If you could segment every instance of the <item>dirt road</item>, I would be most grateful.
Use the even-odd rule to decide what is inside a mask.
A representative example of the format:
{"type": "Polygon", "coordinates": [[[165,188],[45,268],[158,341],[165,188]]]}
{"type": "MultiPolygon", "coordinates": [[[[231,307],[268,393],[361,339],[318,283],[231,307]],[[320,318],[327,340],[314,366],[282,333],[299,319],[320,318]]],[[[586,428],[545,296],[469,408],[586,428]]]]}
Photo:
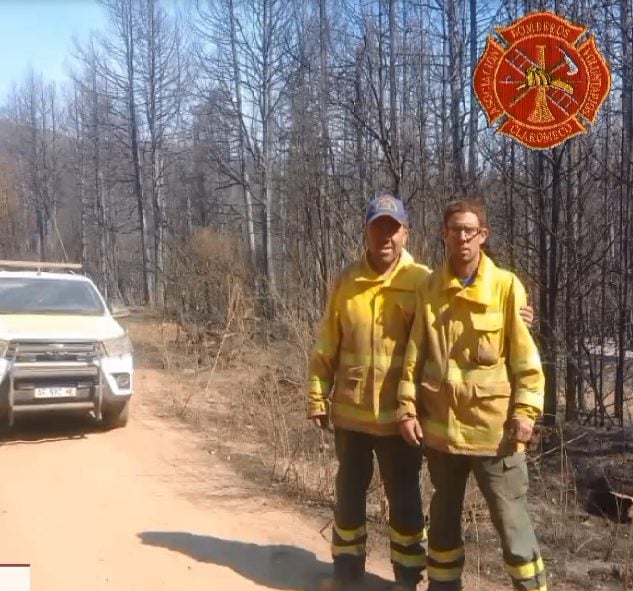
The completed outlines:
{"type": "MultiPolygon", "coordinates": [[[[310,590],[330,571],[329,544],[319,533],[328,518],[307,517],[281,499],[269,496],[236,475],[228,464],[211,453],[203,440],[177,421],[160,419],[154,410],[161,373],[143,369],[136,375],[136,391],[131,420],[127,428],[103,433],[82,420],[40,418],[23,419],[9,439],[0,445],[0,563],[31,563],[32,591],[137,591],[141,590],[206,591],[248,591],[257,589],[310,590]]],[[[387,556],[372,555],[369,561],[368,591],[381,591],[389,588],[390,571],[387,556]]],[[[471,581],[472,588],[493,589],[488,582],[471,581]]]]}
{"type": "MultiPolygon", "coordinates": [[[[261,492],[235,475],[223,462],[214,458],[186,428],[153,416],[148,403],[147,376],[141,372],[130,424],[124,429],[101,433],[80,420],[23,420],[14,434],[0,446],[0,563],[31,563],[33,591],[77,591],[202,590],[235,591],[259,589],[312,589],[319,577],[329,572],[328,543],[317,532],[324,522],[306,518],[278,501],[262,496],[261,492]]],[[[371,564],[374,571],[389,575],[386,565],[371,564]]],[[[379,579],[375,579],[370,588],[386,588],[379,579]]]]}

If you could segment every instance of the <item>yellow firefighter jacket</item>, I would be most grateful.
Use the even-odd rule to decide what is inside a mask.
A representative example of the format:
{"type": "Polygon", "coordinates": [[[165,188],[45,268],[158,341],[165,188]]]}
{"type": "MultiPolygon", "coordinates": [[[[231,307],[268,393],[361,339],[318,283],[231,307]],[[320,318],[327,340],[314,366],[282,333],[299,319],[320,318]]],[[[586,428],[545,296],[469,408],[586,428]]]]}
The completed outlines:
{"type": "Polygon", "coordinates": [[[479,455],[504,455],[518,450],[508,437],[507,420],[513,416],[537,417],[543,410],[544,377],[538,351],[528,329],[519,315],[519,308],[526,303],[526,293],[521,283],[513,273],[498,268],[483,252],[473,284],[464,288],[446,265],[432,274],[419,293],[415,319],[406,351],[403,374],[398,393],[400,419],[419,414],[426,446],[445,452],[479,455]]]}
{"type": "Polygon", "coordinates": [[[397,391],[403,368],[402,363],[415,311],[416,291],[421,283],[431,272],[428,268],[415,262],[410,254],[403,250],[396,267],[388,274],[380,276],[369,266],[366,257],[346,268],[339,277],[331,293],[321,325],[318,338],[311,355],[308,380],[308,417],[327,413],[327,405],[331,403],[331,419],[334,426],[376,435],[389,435],[398,433],[397,407],[397,391]]]}

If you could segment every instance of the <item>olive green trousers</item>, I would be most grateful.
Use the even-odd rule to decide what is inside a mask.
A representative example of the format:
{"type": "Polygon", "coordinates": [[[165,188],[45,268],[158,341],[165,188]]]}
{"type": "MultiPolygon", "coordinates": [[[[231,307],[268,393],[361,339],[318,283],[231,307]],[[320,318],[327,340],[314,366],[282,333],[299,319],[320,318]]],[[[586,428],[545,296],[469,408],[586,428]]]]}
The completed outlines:
{"type": "Polygon", "coordinates": [[[489,508],[491,519],[500,537],[506,568],[510,575],[514,589],[522,591],[546,591],[546,580],[543,563],[527,507],[528,473],[525,454],[519,453],[503,457],[494,457],[450,454],[427,448],[425,452],[428,462],[428,469],[434,489],[431,501],[429,516],[428,565],[429,591],[458,591],[462,589],[462,574],[465,556],[461,525],[463,504],[468,475],[472,472],[489,508]]]}
{"type": "Polygon", "coordinates": [[[421,579],[426,563],[425,545],[426,533],[422,509],[420,476],[422,461],[422,450],[407,445],[401,435],[379,436],[337,428],[335,432],[335,445],[337,458],[339,463],[335,486],[336,498],[332,536],[332,551],[335,577],[345,582],[361,578],[364,573],[366,553],[366,496],[373,475],[375,454],[389,507],[390,555],[396,581],[414,586],[421,579]]]}

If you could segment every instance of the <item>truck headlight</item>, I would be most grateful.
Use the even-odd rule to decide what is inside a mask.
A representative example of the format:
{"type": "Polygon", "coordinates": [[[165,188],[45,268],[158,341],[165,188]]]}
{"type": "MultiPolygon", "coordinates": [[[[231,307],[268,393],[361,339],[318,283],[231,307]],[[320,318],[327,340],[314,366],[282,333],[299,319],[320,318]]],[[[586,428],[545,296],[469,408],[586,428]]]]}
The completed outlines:
{"type": "Polygon", "coordinates": [[[9,341],[1,340],[0,341],[0,358],[5,358],[7,353],[8,348],[10,343],[9,341]]]}
{"type": "Polygon", "coordinates": [[[130,340],[126,334],[125,335],[111,339],[107,339],[102,342],[105,352],[108,357],[114,357],[132,353],[133,348],[130,340]]]}

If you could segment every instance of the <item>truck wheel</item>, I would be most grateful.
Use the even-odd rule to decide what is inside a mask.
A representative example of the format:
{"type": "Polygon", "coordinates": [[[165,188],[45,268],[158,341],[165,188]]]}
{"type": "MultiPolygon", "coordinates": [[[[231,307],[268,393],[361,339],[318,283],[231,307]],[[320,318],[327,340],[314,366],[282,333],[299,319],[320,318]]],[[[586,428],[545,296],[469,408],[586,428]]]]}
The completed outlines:
{"type": "Polygon", "coordinates": [[[129,419],[129,400],[124,401],[126,402],[111,405],[102,409],[102,425],[107,428],[117,428],[126,426],[129,419]]]}

